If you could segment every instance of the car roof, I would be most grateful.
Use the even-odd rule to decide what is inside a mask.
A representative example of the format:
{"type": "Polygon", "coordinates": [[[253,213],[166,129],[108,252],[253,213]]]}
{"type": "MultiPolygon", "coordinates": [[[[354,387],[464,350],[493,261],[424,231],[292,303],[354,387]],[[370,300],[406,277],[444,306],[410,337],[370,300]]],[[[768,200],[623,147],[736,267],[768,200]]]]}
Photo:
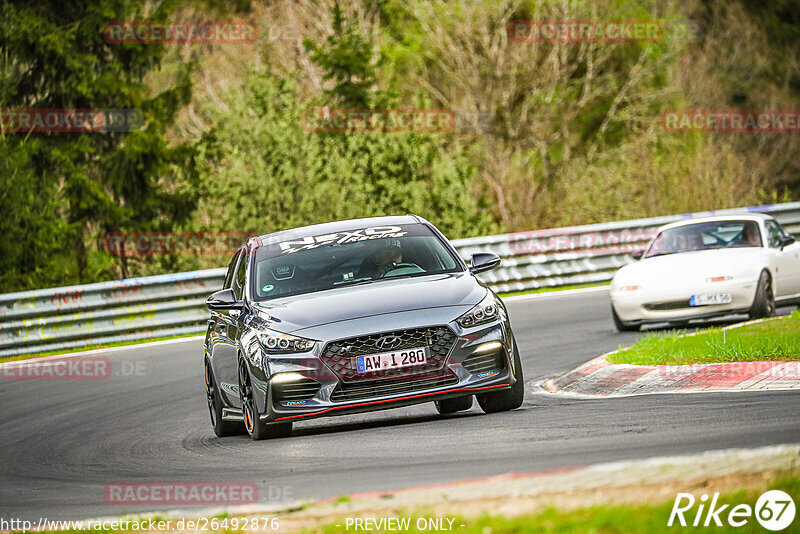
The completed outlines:
{"type": "Polygon", "coordinates": [[[658,230],[660,232],[668,229],[706,222],[737,221],[753,221],[755,222],[767,220],[775,220],[773,216],[763,213],[754,212],[754,213],[741,214],[737,215],[721,215],[696,218],[688,218],[684,220],[678,221],[661,226],[658,230]]]}
{"type": "Polygon", "coordinates": [[[406,224],[424,223],[426,221],[420,217],[412,214],[400,216],[389,216],[362,218],[323,223],[284,230],[259,236],[251,240],[251,247],[256,241],[257,246],[262,246],[289,239],[300,239],[310,236],[325,235],[358,230],[359,229],[406,224]]]}

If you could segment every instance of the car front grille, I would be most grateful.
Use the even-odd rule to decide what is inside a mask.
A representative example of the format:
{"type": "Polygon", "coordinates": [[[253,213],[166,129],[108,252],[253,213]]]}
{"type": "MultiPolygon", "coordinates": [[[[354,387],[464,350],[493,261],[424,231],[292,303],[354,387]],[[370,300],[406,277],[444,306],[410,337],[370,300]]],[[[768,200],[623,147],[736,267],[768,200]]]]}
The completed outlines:
{"type": "Polygon", "coordinates": [[[391,379],[351,382],[340,382],[335,389],[331,396],[331,402],[347,402],[379,397],[392,396],[457,384],[459,379],[447,368],[446,373],[438,372],[429,375],[403,379],[391,379]]]}
{"type": "Polygon", "coordinates": [[[311,379],[305,379],[301,380],[273,385],[273,390],[276,400],[280,402],[294,402],[308,400],[314,397],[321,387],[319,383],[311,379]]]}
{"type": "Polygon", "coordinates": [[[457,339],[456,335],[447,325],[377,333],[330,342],[325,347],[321,356],[322,361],[343,381],[362,381],[380,379],[390,380],[424,374],[441,369],[446,365],[446,361],[457,339]],[[357,369],[356,357],[425,346],[429,349],[428,359],[424,365],[394,369],[387,369],[364,373],[359,373],[357,369]],[[390,350],[378,348],[377,341],[386,336],[397,336],[401,342],[390,350]]]}
{"type": "Polygon", "coordinates": [[[467,357],[462,364],[465,369],[471,374],[476,374],[503,369],[505,366],[504,352],[501,346],[495,350],[484,353],[473,354],[467,357]]]}
{"type": "Polygon", "coordinates": [[[650,303],[644,304],[644,308],[650,311],[663,311],[679,309],[690,308],[690,299],[681,299],[683,300],[678,300],[655,303],[650,303]]]}

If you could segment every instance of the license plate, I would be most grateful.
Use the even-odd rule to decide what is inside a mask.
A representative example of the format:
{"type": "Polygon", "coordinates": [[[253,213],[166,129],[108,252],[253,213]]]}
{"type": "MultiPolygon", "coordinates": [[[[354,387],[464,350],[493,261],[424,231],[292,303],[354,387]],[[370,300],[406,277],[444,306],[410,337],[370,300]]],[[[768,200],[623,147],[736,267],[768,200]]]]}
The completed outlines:
{"type": "Polygon", "coordinates": [[[700,306],[724,304],[730,303],[732,301],[732,297],[730,293],[710,293],[706,294],[693,295],[690,299],[690,306],[700,306]]]}
{"type": "Polygon", "coordinates": [[[390,352],[361,356],[356,357],[358,373],[365,373],[387,369],[393,369],[417,366],[427,363],[428,353],[428,347],[415,348],[403,349],[390,352]]]}

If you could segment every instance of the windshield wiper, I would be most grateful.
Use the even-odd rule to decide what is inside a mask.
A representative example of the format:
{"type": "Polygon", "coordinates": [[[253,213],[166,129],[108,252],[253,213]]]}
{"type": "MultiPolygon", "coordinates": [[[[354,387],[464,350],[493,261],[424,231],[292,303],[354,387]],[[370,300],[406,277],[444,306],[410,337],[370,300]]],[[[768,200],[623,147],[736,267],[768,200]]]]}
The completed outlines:
{"type": "Polygon", "coordinates": [[[364,277],[351,280],[346,280],[334,282],[333,287],[339,287],[353,285],[359,285],[366,284],[370,283],[374,281],[371,277],[364,277]]]}

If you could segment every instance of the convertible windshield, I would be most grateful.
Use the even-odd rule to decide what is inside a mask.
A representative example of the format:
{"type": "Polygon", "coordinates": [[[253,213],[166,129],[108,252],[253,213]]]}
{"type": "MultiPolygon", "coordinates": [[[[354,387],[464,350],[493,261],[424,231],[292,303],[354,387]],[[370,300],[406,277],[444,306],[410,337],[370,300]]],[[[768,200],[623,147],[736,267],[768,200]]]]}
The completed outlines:
{"type": "Polygon", "coordinates": [[[658,235],[644,256],[645,258],[662,255],[703,250],[738,247],[762,247],[762,241],[758,224],[752,221],[721,221],[700,223],[682,226],[665,230],[658,235]]]}
{"type": "Polygon", "coordinates": [[[456,259],[437,236],[425,224],[411,224],[401,226],[366,228],[331,234],[274,241],[256,248],[251,281],[251,293],[257,301],[331,289],[348,285],[367,284],[386,279],[453,272],[462,270],[456,259]]]}

